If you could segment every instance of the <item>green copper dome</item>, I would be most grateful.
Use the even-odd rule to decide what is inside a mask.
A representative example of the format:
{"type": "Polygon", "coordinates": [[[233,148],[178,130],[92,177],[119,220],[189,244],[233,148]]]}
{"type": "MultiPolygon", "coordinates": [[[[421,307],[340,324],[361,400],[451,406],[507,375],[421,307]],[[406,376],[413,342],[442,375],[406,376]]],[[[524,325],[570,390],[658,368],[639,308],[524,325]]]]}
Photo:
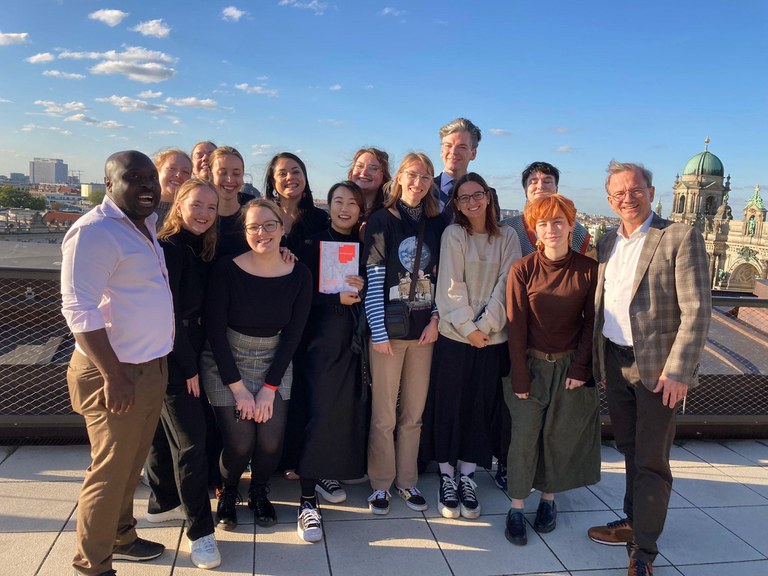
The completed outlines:
{"type": "MultiPolygon", "coordinates": [[[[724,177],[724,168],[720,159],[705,148],[705,150],[691,158],[686,164],[683,171],[683,175],[708,175],[724,177]]],[[[709,139],[705,139],[705,143],[708,148],[709,139]]]]}

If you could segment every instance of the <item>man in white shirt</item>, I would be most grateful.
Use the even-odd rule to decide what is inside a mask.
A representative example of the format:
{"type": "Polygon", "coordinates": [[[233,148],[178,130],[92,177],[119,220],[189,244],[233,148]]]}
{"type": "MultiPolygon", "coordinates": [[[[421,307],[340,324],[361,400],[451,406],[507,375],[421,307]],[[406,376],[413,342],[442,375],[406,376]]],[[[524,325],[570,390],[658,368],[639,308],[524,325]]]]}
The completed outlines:
{"type": "Polygon", "coordinates": [[[106,195],[102,203],[77,221],[67,233],[62,244],[62,312],[75,338],[76,347],[68,368],[67,379],[73,409],[84,416],[93,460],[86,473],[77,506],[77,552],[72,562],[77,574],[113,576],[112,560],[148,560],[162,555],[164,545],[138,538],[133,515],[133,494],[158,421],[167,383],[166,356],[173,347],[173,307],[162,250],[155,235],[156,208],[160,197],[158,174],[151,160],[138,151],[124,151],[111,155],[105,165],[106,195]]]}
{"type": "Polygon", "coordinates": [[[595,380],[605,386],[613,434],[618,448],[625,456],[626,486],[624,501],[625,518],[588,529],[590,538],[598,543],[628,546],[630,576],[646,576],[653,573],[653,562],[658,554],[657,541],[664,527],[672,483],[669,454],[675,434],[675,409],[690,388],[697,385],[700,356],[704,348],[711,315],[711,298],[707,256],[703,239],[698,230],[687,225],[664,220],[651,211],[654,194],[651,172],[640,165],[612,161],[607,170],[606,188],[610,205],[622,220],[619,228],[602,236],[598,242],[598,276],[593,354],[593,369],[595,380]]]}

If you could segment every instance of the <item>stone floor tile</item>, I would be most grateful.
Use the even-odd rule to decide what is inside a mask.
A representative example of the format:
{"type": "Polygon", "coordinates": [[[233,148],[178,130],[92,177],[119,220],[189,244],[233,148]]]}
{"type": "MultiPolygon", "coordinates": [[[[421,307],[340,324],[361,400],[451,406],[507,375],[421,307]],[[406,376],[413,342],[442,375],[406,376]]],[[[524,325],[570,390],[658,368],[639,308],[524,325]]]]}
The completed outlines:
{"type": "Polygon", "coordinates": [[[672,444],[670,455],[670,463],[671,467],[694,467],[707,466],[709,463],[686,448],[691,441],[679,440],[672,444]]]}
{"type": "Polygon", "coordinates": [[[330,574],[326,552],[325,540],[315,543],[307,543],[300,539],[296,530],[296,520],[295,515],[292,523],[280,523],[267,532],[257,526],[255,536],[255,563],[254,574],[262,575],[320,576],[330,574]]]}
{"type": "MultiPolygon", "coordinates": [[[[606,570],[592,570],[572,572],[572,576],[627,576],[627,567],[622,568],[606,570]]],[[[680,576],[680,572],[673,566],[658,566],[654,565],[654,576],[680,576]]]]}
{"type": "Polygon", "coordinates": [[[49,550],[58,536],[58,532],[29,532],[7,533],[2,534],[0,550],[0,573],[15,576],[33,576],[44,560],[49,550]]]}
{"type": "Polygon", "coordinates": [[[449,576],[451,572],[427,524],[423,519],[399,519],[394,518],[378,521],[338,521],[325,523],[325,539],[332,572],[336,576],[357,576],[363,572],[368,576],[414,575],[425,576],[449,576]]]}
{"type": "MultiPolygon", "coordinates": [[[[484,469],[478,469],[475,474],[475,480],[477,485],[476,492],[481,508],[482,517],[488,514],[506,514],[510,507],[510,499],[508,495],[497,487],[492,476],[484,469]]],[[[428,502],[429,509],[423,513],[428,518],[441,518],[438,508],[438,497],[440,480],[437,474],[430,474],[420,476],[419,486],[428,502]]]]}
{"type": "Polygon", "coordinates": [[[0,465],[2,465],[2,462],[18,448],[16,446],[12,446],[0,445],[0,465]]]}
{"type": "Polygon", "coordinates": [[[48,532],[61,530],[74,510],[80,485],[67,482],[2,482],[0,488],[0,532],[48,532]]]}
{"type": "Polygon", "coordinates": [[[745,562],[737,562],[725,564],[692,565],[680,566],[677,569],[685,576],[768,576],[768,559],[763,561],[745,562]]]}
{"type": "Polygon", "coordinates": [[[678,509],[669,511],[663,533],[659,541],[659,549],[673,565],[687,564],[699,564],[764,559],[764,557],[752,547],[715,520],[700,510],[694,509],[678,509]]]}
{"type": "Polygon", "coordinates": [[[698,507],[744,506],[753,505],[764,505],[768,503],[765,498],[746,486],[733,482],[733,478],[716,468],[703,469],[697,468],[681,469],[675,471],[673,490],[698,507]]]}
{"type": "MultiPolygon", "coordinates": [[[[622,511],[625,488],[625,476],[623,472],[617,473],[610,469],[604,469],[601,474],[601,482],[587,488],[602,502],[603,502],[613,510],[622,511]]],[[[676,486],[673,482],[673,491],[670,499],[669,508],[684,508],[694,506],[689,501],[674,490],[676,486]]],[[[672,475],[676,477],[677,471],[674,471],[672,475]]]]}
{"type": "Polygon", "coordinates": [[[9,481],[43,481],[47,482],[64,481],[81,483],[86,469],[90,463],[90,456],[89,445],[76,445],[74,446],[20,446],[0,464],[0,482],[9,481]]]}
{"type": "Polygon", "coordinates": [[[505,515],[483,515],[477,520],[468,521],[433,518],[427,520],[454,575],[480,576],[502,574],[561,573],[566,571],[564,567],[533,530],[528,526],[528,544],[524,546],[515,546],[508,542],[504,534],[506,519],[505,515]]]}
{"type": "MultiPolygon", "coordinates": [[[[390,506],[390,512],[386,515],[373,515],[369,509],[367,499],[371,492],[370,486],[367,482],[353,485],[343,485],[347,495],[347,501],[337,504],[327,503],[319,496],[319,501],[323,519],[327,521],[370,520],[394,519],[398,518],[407,519],[412,518],[421,519],[425,516],[422,512],[411,510],[392,488],[390,506]]],[[[424,485],[429,485],[429,481],[424,474],[418,486],[423,492],[430,508],[434,508],[436,504],[430,488],[424,485]]]]}
{"type": "Polygon", "coordinates": [[[683,448],[706,462],[716,466],[730,465],[739,466],[749,465],[753,463],[750,459],[745,457],[716,441],[696,440],[680,442],[683,448]]]}
{"type": "Polygon", "coordinates": [[[722,441],[722,445],[729,449],[746,458],[756,464],[764,466],[768,466],[768,440],[728,440],[722,441]]]}
{"type": "Polygon", "coordinates": [[[602,468],[619,468],[624,469],[624,456],[616,449],[615,442],[604,442],[601,446],[601,464],[602,468]]]}
{"type": "Polygon", "coordinates": [[[768,502],[766,506],[758,506],[715,508],[707,509],[706,514],[712,517],[768,558],[768,502]]]}

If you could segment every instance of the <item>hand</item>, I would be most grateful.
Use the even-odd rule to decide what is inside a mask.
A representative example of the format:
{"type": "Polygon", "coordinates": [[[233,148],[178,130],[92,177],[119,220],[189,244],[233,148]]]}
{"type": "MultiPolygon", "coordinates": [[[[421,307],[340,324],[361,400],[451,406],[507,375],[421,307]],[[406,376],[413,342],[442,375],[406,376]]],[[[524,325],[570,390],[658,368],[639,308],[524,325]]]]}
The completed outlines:
{"type": "Polygon", "coordinates": [[[394,354],[389,340],[386,341],[381,343],[373,343],[372,346],[373,350],[376,352],[387,355],[394,356],[394,354]]]}
{"type": "Polygon", "coordinates": [[[254,421],[258,423],[267,422],[273,415],[273,408],[276,391],[266,387],[267,386],[262,386],[255,397],[255,412],[254,421]]]}
{"type": "Polygon", "coordinates": [[[598,387],[604,390],[606,387],[606,380],[604,379],[599,381],[597,383],[598,387]]]}
{"type": "Polygon", "coordinates": [[[359,293],[364,287],[364,281],[363,277],[356,275],[349,275],[344,278],[350,287],[355,288],[359,293]]]}
{"type": "Polygon", "coordinates": [[[193,396],[197,398],[200,396],[199,375],[195,374],[193,377],[186,380],[188,393],[193,396]]]}
{"type": "Polygon", "coordinates": [[[476,330],[471,333],[467,337],[469,341],[470,345],[476,348],[483,348],[487,346],[491,338],[486,334],[479,330],[476,330]]]}
{"type": "Polygon", "coordinates": [[[339,296],[340,296],[340,303],[343,305],[350,306],[359,303],[361,299],[357,292],[341,292],[339,296]]]}
{"type": "Polygon", "coordinates": [[[240,415],[240,420],[254,419],[256,408],[254,397],[251,393],[245,386],[242,380],[229,385],[231,391],[236,403],[236,408],[240,415]]]}
{"type": "Polygon", "coordinates": [[[134,389],[134,384],[123,372],[117,375],[109,378],[105,378],[104,388],[106,408],[114,414],[121,415],[127,413],[133,405],[135,396],[134,389]]]}
{"type": "Polygon", "coordinates": [[[584,385],[586,381],[574,379],[572,378],[566,378],[565,387],[567,390],[571,390],[575,389],[584,385]]]}
{"type": "Polygon", "coordinates": [[[279,250],[282,259],[284,263],[289,264],[293,263],[298,261],[298,259],[289,249],[285,247],[281,247],[279,250]]]}
{"type": "Polygon", "coordinates": [[[529,397],[529,393],[515,393],[515,394],[517,398],[522,400],[530,398],[529,397]]]}
{"type": "Polygon", "coordinates": [[[423,345],[433,343],[437,340],[438,336],[438,320],[434,315],[430,321],[427,325],[422,332],[418,342],[419,345],[423,345]]]}
{"type": "Polygon", "coordinates": [[[674,409],[677,403],[685,398],[687,394],[688,386],[680,382],[662,375],[659,379],[657,384],[652,393],[658,393],[663,391],[663,396],[662,401],[664,406],[674,409]]]}

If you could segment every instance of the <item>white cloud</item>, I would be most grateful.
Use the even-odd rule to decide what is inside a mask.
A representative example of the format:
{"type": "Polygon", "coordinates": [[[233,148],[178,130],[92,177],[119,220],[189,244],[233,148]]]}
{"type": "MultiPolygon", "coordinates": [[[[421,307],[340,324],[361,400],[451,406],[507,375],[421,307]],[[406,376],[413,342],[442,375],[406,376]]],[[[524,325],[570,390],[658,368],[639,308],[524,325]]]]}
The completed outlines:
{"type": "Polygon", "coordinates": [[[488,130],[492,135],[501,136],[506,135],[510,135],[513,133],[510,131],[505,129],[497,128],[492,128],[488,130]]]}
{"type": "Polygon", "coordinates": [[[339,91],[343,88],[342,87],[341,85],[337,83],[329,87],[329,90],[334,91],[339,91]]]}
{"type": "Polygon", "coordinates": [[[346,123],[346,121],[341,119],[329,118],[325,119],[320,119],[319,118],[318,123],[331,125],[336,126],[342,125],[346,123]]]}
{"type": "Polygon", "coordinates": [[[389,16],[398,17],[406,14],[408,12],[405,10],[398,10],[394,8],[390,7],[386,7],[379,12],[379,16],[389,16]]]}
{"type": "Polygon", "coordinates": [[[85,75],[74,73],[68,73],[57,70],[46,70],[41,74],[48,77],[54,77],[58,78],[79,80],[85,78],[85,75]]]}
{"type": "Polygon", "coordinates": [[[163,135],[161,136],[170,135],[177,135],[178,133],[177,131],[169,130],[159,130],[157,131],[149,132],[149,134],[154,135],[163,135]]]}
{"type": "Polygon", "coordinates": [[[0,104],[8,103],[12,103],[12,101],[4,98],[0,98],[0,104]]]}
{"type": "Polygon", "coordinates": [[[320,16],[324,14],[328,6],[328,3],[317,0],[304,1],[296,0],[280,0],[278,3],[279,6],[288,6],[300,9],[312,10],[316,16],[320,16]]]}
{"type": "Polygon", "coordinates": [[[168,107],[161,104],[155,104],[125,96],[113,95],[107,98],[96,98],[95,101],[99,102],[110,103],[123,112],[133,112],[140,111],[163,114],[168,111],[168,107]]]}
{"type": "Polygon", "coordinates": [[[71,136],[72,132],[68,130],[57,127],[46,127],[33,124],[29,124],[22,126],[21,131],[26,132],[30,132],[38,130],[55,132],[60,134],[64,136],[71,136]]]}
{"type": "Polygon", "coordinates": [[[147,62],[163,64],[170,64],[175,63],[178,59],[160,51],[150,50],[142,47],[134,46],[124,46],[124,52],[119,52],[112,50],[105,52],[80,52],[62,51],[59,55],[59,59],[99,59],[130,62],[147,62]]]}
{"type": "Polygon", "coordinates": [[[170,35],[171,28],[164,23],[162,19],[154,19],[139,24],[130,29],[132,31],[138,32],[145,36],[150,36],[162,39],[166,38],[170,35]]]}
{"type": "Polygon", "coordinates": [[[81,122],[96,127],[106,129],[117,129],[124,128],[125,126],[115,121],[110,120],[108,121],[100,121],[94,118],[87,116],[84,114],[76,114],[64,119],[67,122],[81,122]]]}
{"type": "Polygon", "coordinates": [[[129,14],[120,10],[112,9],[100,9],[88,15],[88,19],[96,20],[104,23],[111,27],[118,25],[125,18],[129,15],[129,14]]]}
{"type": "Polygon", "coordinates": [[[564,127],[559,127],[554,130],[557,133],[561,134],[570,133],[572,130],[570,128],[564,127]]]}
{"type": "Polygon", "coordinates": [[[370,84],[368,84],[363,87],[367,90],[372,90],[374,87],[374,85],[370,84]]]}
{"type": "Polygon", "coordinates": [[[85,103],[74,101],[60,104],[52,101],[42,100],[36,100],[33,104],[45,107],[44,108],[44,112],[46,115],[57,116],[73,112],[87,110],[85,103]]]}
{"type": "Polygon", "coordinates": [[[216,101],[212,99],[200,99],[196,97],[177,98],[167,97],[164,102],[181,107],[188,107],[210,109],[215,109],[219,106],[216,101]]]}
{"type": "Polygon", "coordinates": [[[241,18],[247,14],[247,12],[240,10],[234,6],[228,6],[222,10],[222,19],[226,21],[230,21],[235,22],[239,21],[241,18]]]}
{"type": "Polygon", "coordinates": [[[168,118],[173,125],[180,125],[183,123],[182,122],[179,118],[171,116],[168,116],[168,118]]]}
{"type": "Polygon", "coordinates": [[[41,63],[53,61],[56,58],[53,54],[46,52],[42,53],[39,53],[30,57],[26,58],[25,61],[35,64],[37,63],[41,63]]]}
{"type": "Polygon", "coordinates": [[[176,58],[162,52],[150,50],[141,47],[125,46],[123,52],[118,52],[113,50],[105,52],[80,52],[62,51],[59,55],[59,59],[84,59],[103,60],[89,70],[94,74],[121,74],[133,80],[146,83],[163,81],[175,75],[176,71],[167,65],[176,62],[176,58]]]}
{"type": "Polygon", "coordinates": [[[148,98],[148,99],[161,97],[164,94],[160,91],[154,92],[150,90],[146,90],[141,92],[137,95],[141,98],[148,98]]]}
{"type": "Polygon", "coordinates": [[[0,33],[0,46],[18,44],[22,44],[27,42],[29,34],[27,33],[0,33]]]}
{"type": "Polygon", "coordinates": [[[252,146],[251,156],[262,156],[269,155],[274,148],[274,145],[268,144],[256,144],[252,146]]]}
{"type": "Polygon", "coordinates": [[[277,96],[278,92],[276,89],[269,89],[262,86],[251,86],[246,83],[234,84],[235,88],[250,94],[258,94],[270,96],[277,96]]]}
{"type": "Polygon", "coordinates": [[[132,80],[144,83],[150,83],[161,82],[171,77],[175,74],[175,70],[156,63],[136,63],[117,61],[104,61],[90,68],[90,72],[94,74],[103,74],[107,75],[116,74],[121,74],[132,80]]]}
{"type": "Polygon", "coordinates": [[[573,151],[573,148],[569,145],[564,145],[558,147],[554,149],[554,152],[559,153],[569,153],[573,151]]]}

